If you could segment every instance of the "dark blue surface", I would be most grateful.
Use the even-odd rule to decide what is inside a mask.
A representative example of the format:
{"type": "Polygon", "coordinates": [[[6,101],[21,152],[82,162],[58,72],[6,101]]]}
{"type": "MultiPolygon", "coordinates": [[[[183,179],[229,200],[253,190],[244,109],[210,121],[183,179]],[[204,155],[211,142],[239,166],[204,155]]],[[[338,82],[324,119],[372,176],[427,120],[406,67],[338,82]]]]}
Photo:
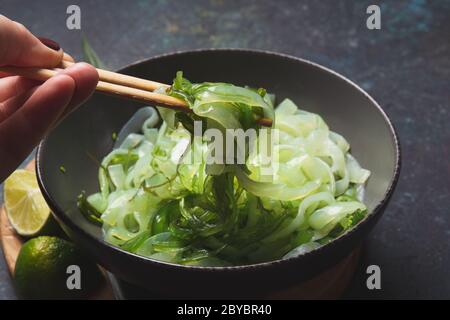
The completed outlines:
{"type": "MultiPolygon", "coordinates": [[[[346,297],[353,298],[450,298],[450,40],[450,1],[444,0],[383,1],[381,8],[381,30],[366,29],[367,6],[378,1],[272,1],[268,0],[236,1],[225,0],[185,1],[55,1],[23,1],[1,0],[0,13],[23,23],[36,34],[52,38],[77,59],[81,58],[80,38],[83,32],[109,68],[114,69],[134,61],[170,51],[210,47],[234,47],[262,49],[281,52],[312,60],[333,69],[354,81],[368,91],[390,115],[399,133],[403,150],[403,168],[398,188],[383,218],[367,239],[364,261],[346,297]],[[380,265],[382,274],[382,289],[374,292],[365,288],[365,268],[370,264],[380,265]],[[66,9],[69,4],[79,4],[82,14],[82,31],[70,31],[65,27],[66,9]]],[[[4,265],[4,261],[0,257],[0,298],[16,298],[4,265]]]]}

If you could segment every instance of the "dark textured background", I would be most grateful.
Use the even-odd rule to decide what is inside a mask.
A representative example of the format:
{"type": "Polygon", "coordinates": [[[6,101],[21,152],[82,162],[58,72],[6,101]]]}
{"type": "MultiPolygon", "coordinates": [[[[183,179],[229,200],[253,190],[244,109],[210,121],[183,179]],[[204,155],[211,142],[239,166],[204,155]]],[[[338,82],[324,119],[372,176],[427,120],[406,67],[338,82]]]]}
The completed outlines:
{"type": "MultiPolygon", "coordinates": [[[[450,1],[440,0],[382,1],[382,30],[369,31],[365,26],[367,6],[378,1],[280,1],[260,0],[232,1],[228,0],[178,1],[155,0],[151,1],[33,1],[1,0],[0,13],[23,23],[36,34],[55,39],[78,60],[82,57],[80,43],[83,32],[109,68],[114,69],[134,61],[170,51],[210,47],[234,47],[263,49],[281,52],[312,60],[335,70],[359,84],[371,94],[389,114],[398,130],[403,150],[403,165],[400,182],[391,203],[384,216],[367,240],[363,262],[346,296],[352,298],[450,298],[450,92],[450,1]],[[365,268],[370,264],[379,264],[382,272],[382,290],[370,291],[365,288],[365,268]],[[79,4],[82,12],[82,31],[70,31],[65,27],[66,9],[69,4],[79,4]]],[[[0,256],[0,298],[16,298],[3,261],[0,256]]]]}

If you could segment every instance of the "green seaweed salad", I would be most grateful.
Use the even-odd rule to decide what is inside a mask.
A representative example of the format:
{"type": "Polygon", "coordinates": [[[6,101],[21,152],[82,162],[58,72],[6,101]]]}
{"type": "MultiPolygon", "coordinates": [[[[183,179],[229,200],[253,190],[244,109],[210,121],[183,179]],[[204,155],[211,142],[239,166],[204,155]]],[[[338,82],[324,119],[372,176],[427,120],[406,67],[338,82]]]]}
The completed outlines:
{"type": "Polygon", "coordinates": [[[344,137],[330,130],[319,115],[299,109],[291,100],[285,99],[274,109],[274,96],[261,89],[244,88],[225,83],[190,83],[179,71],[170,89],[159,91],[185,100],[194,113],[190,114],[161,108],[159,112],[149,107],[139,110],[141,117],[133,117],[118,136],[115,148],[101,162],[98,175],[100,191],[87,197],[83,192],[79,197],[78,206],[87,218],[102,226],[105,240],[127,251],[155,259],[178,264],[202,266],[228,266],[250,264],[297,256],[323,245],[352,227],[365,217],[367,210],[362,202],[364,185],[371,172],[363,169],[349,152],[350,147],[344,137]],[[244,164],[211,164],[205,160],[211,151],[211,140],[201,135],[194,136],[194,121],[202,121],[203,129],[214,128],[222,132],[226,129],[259,129],[258,120],[263,117],[274,120],[269,136],[276,131],[278,136],[270,147],[276,159],[268,165],[262,158],[260,143],[244,149],[244,164]],[[267,176],[267,168],[273,173],[267,176]]]}

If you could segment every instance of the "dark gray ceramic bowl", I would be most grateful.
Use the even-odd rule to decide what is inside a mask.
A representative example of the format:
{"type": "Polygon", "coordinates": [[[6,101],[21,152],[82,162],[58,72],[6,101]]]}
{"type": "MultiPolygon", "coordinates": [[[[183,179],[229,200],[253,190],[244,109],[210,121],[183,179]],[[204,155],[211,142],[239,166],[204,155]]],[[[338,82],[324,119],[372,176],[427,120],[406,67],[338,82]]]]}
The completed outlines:
{"type": "Polygon", "coordinates": [[[110,151],[113,144],[111,133],[118,132],[129,117],[142,105],[102,95],[95,95],[66,120],[41,143],[37,156],[37,171],[40,187],[55,216],[69,236],[103,266],[124,280],[158,292],[175,296],[203,297],[224,296],[255,296],[294,285],[333,265],[359,245],[381,216],[391,196],[399,176],[400,164],[399,142],[391,122],[378,104],[360,88],[342,76],[319,65],[300,59],[284,55],[266,52],[245,50],[201,50],[164,55],[139,62],[122,69],[123,73],[171,84],[176,71],[183,70],[186,77],[195,82],[220,81],[265,88],[277,95],[279,101],[287,96],[304,109],[320,114],[334,131],[341,133],[351,144],[352,152],[364,168],[368,168],[372,174],[367,186],[365,201],[369,209],[369,216],[354,229],[321,248],[295,258],[246,266],[210,268],[183,266],[160,262],[126,252],[103,241],[100,228],[93,225],[83,218],[76,206],[76,198],[82,189],[90,193],[98,190],[97,174],[98,166],[87,154],[91,154],[99,160],[110,151]],[[63,175],[59,169],[63,164],[67,172],[63,175]]]}

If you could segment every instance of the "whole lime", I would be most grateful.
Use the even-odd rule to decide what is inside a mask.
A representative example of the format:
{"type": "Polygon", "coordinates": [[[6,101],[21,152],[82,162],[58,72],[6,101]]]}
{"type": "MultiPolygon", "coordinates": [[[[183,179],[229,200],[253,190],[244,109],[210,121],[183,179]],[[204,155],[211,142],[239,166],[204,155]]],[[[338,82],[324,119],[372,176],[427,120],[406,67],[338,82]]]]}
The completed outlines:
{"type": "Polygon", "coordinates": [[[102,280],[102,275],[97,265],[87,258],[83,252],[70,242],[56,237],[42,236],[27,241],[22,247],[16,262],[14,277],[17,291],[23,298],[30,299],[75,299],[84,297],[99,285],[102,280]]]}

